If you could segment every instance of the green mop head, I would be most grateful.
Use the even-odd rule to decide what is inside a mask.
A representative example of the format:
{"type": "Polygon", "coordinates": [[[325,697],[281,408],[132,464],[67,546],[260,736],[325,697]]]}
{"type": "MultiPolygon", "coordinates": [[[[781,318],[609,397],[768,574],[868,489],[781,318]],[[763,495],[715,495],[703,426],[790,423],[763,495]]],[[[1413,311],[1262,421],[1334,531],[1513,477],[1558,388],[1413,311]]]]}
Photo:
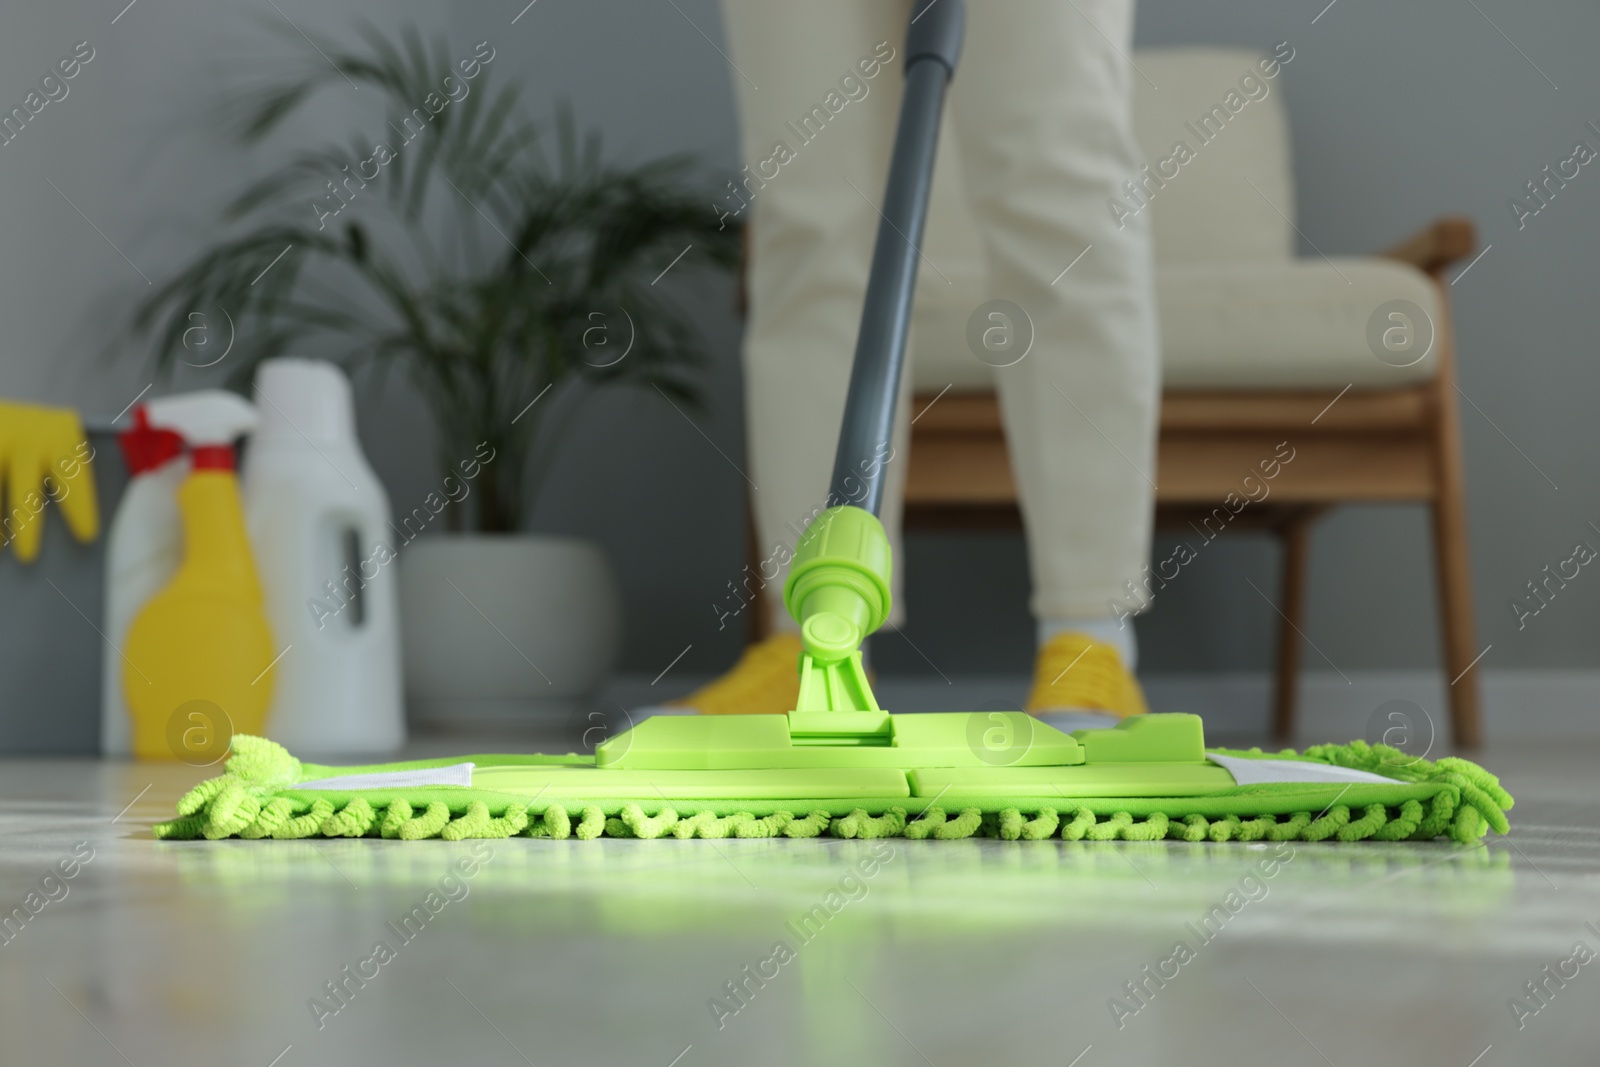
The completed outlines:
{"type": "MultiPolygon", "coordinates": [[[[487,755],[339,768],[301,762],[271,740],[236,736],[225,774],[197,785],[178,803],[178,817],[152,828],[161,839],[372,837],[401,840],[524,837],[566,838],[887,837],[950,839],[981,836],[1011,840],[1360,841],[1427,840],[1442,836],[1470,844],[1491,829],[1504,834],[1512,799],[1486,770],[1464,759],[1418,760],[1385,745],[1318,745],[1301,754],[1215,749],[1203,760],[911,770],[608,770],[591,756],[487,755]],[[805,796],[807,781],[843,795],[805,796]],[[1010,791],[984,788],[1009,776],[1017,783],[1010,791]]],[[[1121,729],[1079,731],[1093,753],[1097,734],[1128,734],[1121,729]]],[[[718,719],[766,719],[782,726],[783,716],[731,716],[718,719]]],[[[1148,716],[1137,721],[1149,724],[1193,716],[1148,716]]]]}

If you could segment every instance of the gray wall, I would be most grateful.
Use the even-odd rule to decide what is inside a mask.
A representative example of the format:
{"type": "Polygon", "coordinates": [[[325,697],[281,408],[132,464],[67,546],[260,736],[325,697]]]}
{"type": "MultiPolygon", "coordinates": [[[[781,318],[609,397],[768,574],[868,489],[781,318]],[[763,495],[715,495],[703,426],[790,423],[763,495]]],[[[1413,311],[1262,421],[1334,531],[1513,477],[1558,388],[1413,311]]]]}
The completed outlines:
{"type": "MultiPolygon", "coordinates": [[[[1288,38],[1298,53],[1282,84],[1295,127],[1301,230],[1328,254],[1376,250],[1446,210],[1472,213],[1493,248],[1454,289],[1463,389],[1482,411],[1464,409],[1476,582],[1486,667],[1589,667],[1600,614],[1600,579],[1582,577],[1520,634],[1506,603],[1545,564],[1563,558],[1600,507],[1590,491],[1599,462],[1590,413],[1600,368],[1591,356],[1593,235],[1600,230],[1600,172],[1590,167],[1519,233],[1505,201],[1544,165],[1565,157],[1589,118],[1600,122],[1600,77],[1588,52],[1600,29],[1600,12],[1578,2],[1479,3],[1527,59],[1474,8],[1441,0],[1392,6],[1341,0],[1311,24],[1323,4],[1162,0],[1140,6],[1139,44],[1211,43],[1265,48],[1288,38]]],[[[111,25],[118,5],[68,0],[0,12],[0,104],[17,103],[54,59],[87,38],[98,55],[0,158],[0,396],[72,405],[97,416],[116,414],[152,379],[141,354],[119,343],[118,324],[132,302],[204,238],[225,196],[292,146],[342,132],[367,114],[360,99],[328,93],[313,114],[272,144],[244,153],[216,136],[216,86],[283,54],[284,44],[261,24],[283,21],[270,5],[141,0],[111,25]]],[[[744,636],[737,626],[718,632],[711,606],[742,567],[744,482],[689,424],[651,397],[622,393],[603,400],[570,440],[534,515],[535,528],[594,536],[604,544],[625,586],[629,629],[624,668],[653,675],[691,642],[677,673],[706,674],[731,662],[744,636]]],[[[412,18],[464,45],[488,38],[498,50],[495,76],[518,72],[539,111],[566,97],[620,159],[691,149],[718,170],[738,167],[729,69],[715,47],[725,47],[714,0],[541,0],[511,26],[521,4],[278,0],[293,21],[338,35],[364,16],[387,28],[412,18]]],[[[0,559],[0,750],[71,749],[92,745],[99,659],[99,551],[74,545],[52,520],[41,564],[27,570],[0,559]]],[[[1414,508],[1348,509],[1324,522],[1315,540],[1309,637],[1344,670],[1432,666],[1437,651],[1424,520],[1414,508]]],[[[910,637],[945,672],[1027,670],[1033,645],[1019,538],[916,537],[908,548],[910,637]]],[[[1154,671],[1260,669],[1270,660],[1271,613],[1242,578],[1272,589],[1275,556],[1270,544],[1241,536],[1213,547],[1140,623],[1146,668],[1154,671]]],[[[364,441],[398,508],[408,509],[434,486],[425,410],[402,386],[364,392],[359,413],[364,441]]],[[[725,281],[683,271],[679,292],[696,306],[711,356],[705,434],[737,460],[742,437],[731,290],[725,281]]],[[[875,650],[881,671],[928,672],[925,661],[894,637],[875,650]]],[[[109,455],[99,468],[107,510],[122,478],[109,455]]]]}

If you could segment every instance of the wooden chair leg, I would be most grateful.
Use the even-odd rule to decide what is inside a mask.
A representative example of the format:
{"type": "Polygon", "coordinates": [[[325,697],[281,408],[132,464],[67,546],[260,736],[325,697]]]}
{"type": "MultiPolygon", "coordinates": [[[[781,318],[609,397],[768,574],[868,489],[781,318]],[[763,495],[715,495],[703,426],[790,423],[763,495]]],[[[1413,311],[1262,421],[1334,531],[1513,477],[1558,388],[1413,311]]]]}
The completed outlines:
{"type": "Polygon", "coordinates": [[[1472,749],[1481,744],[1481,706],[1476,661],[1480,654],[1475,635],[1464,501],[1458,483],[1453,487],[1447,478],[1439,496],[1432,507],[1433,534],[1445,668],[1453,738],[1457,747],[1472,749]]]}
{"type": "MultiPolygon", "coordinates": [[[[1453,739],[1457,747],[1470,749],[1482,744],[1480,692],[1476,666],[1483,651],[1476,644],[1465,506],[1465,480],[1455,380],[1454,350],[1448,313],[1441,316],[1440,368],[1436,380],[1435,421],[1433,439],[1438,482],[1431,512],[1442,638],[1453,739]]],[[[1448,308],[1448,287],[1440,285],[1441,306],[1448,308]]]]}
{"type": "Polygon", "coordinates": [[[1310,521],[1309,516],[1301,515],[1287,519],[1279,529],[1283,552],[1280,591],[1281,600],[1275,684],[1274,720],[1273,733],[1277,740],[1288,741],[1293,735],[1305,604],[1305,591],[1310,521]]]}

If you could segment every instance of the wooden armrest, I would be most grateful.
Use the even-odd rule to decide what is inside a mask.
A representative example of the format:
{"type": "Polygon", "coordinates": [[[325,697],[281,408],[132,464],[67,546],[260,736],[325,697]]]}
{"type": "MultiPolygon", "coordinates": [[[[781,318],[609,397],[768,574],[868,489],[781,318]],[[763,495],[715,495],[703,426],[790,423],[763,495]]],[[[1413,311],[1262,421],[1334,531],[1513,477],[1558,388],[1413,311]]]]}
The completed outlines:
{"type": "Polygon", "coordinates": [[[1443,216],[1405,240],[1380,253],[1381,256],[1410,264],[1431,275],[1438,276],[1449,265],[1472,254],[1476,245],[1476,228],[1473,220],[1465,216],[1443,216]]]}

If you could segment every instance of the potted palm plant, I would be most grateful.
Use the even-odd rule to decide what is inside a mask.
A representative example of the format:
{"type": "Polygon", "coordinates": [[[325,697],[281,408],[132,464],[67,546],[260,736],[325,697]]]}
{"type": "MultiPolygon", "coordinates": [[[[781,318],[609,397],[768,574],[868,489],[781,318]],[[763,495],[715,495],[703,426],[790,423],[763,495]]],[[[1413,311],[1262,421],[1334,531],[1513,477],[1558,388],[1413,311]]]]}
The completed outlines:
{"type": "Polygon", "coordinates": [[[339,361],[355,376],[400,372],[416,387],[433,417],[440,479],[471,474],[472,490],[447,510],[452,536],[426,537],[399,551],[408,702],[420,719],[498,719],[543,705],[572,706],[599,686],[618,648],[617,598],[606,562],[593,543],[527,533],[534,502],[567,425],[602,387],[630,384],[692,407],[699,401],[691,373],[701,360],[688,314],[656,282],[672,264],[730,266],[737,260],[736,231],[722,225],[686,156],[621,167],[604,160],[597,136],[580,134],[564,109],[546,129],[526,117],[515,85],[493,86],[497,55],[487,43],[457,53],[411,29],[394,41],[367,29],[354,47],[309,39],[295,71],[228,96],[232,130],[246,143],[260,142],[329,88],[375,89],[387,115],[342,143],[301,151],[242,190],[227,209],[222,234],[139,306],[133,322],[165,369],[184,359],[195,309],[221,309],[233,324],[232,379],[242,384],[258,361],[281,355],[319,355],[339,361]]]}

